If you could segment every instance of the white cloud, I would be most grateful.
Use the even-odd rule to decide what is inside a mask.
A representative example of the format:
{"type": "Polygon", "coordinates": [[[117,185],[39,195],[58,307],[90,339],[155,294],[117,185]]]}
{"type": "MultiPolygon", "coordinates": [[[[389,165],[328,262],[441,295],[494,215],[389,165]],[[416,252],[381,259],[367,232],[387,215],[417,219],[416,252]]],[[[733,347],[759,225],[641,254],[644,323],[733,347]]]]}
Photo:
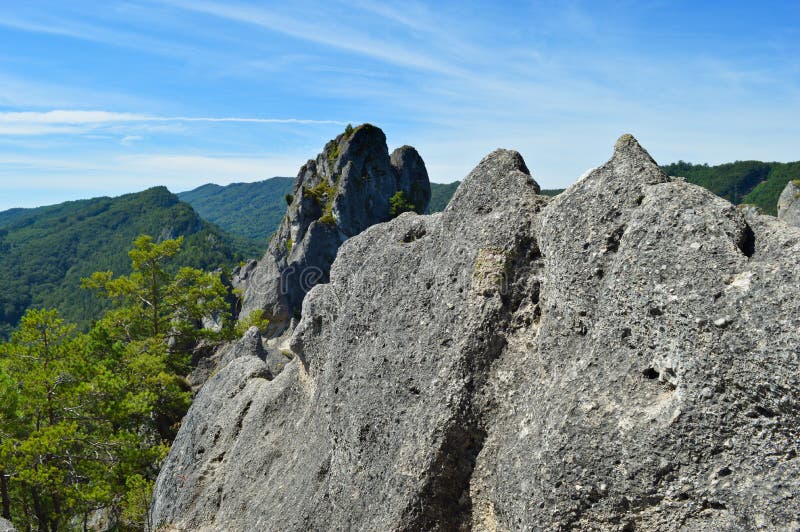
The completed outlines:
{"type": "Polygon", "coordinates": [[[120,144],[124,146],[129,146],[136,142],[137,141],[143,140],[144,137],[139,135],[127,135],[120,140],[120,144]]]}
{"type": "Polygon", "coordinates": [[[128,113],[119,113],[103,111],[61,110],[54,110],[45,112],[6,112],[0,113],[0,124],[92,124],[116,122],[141,121],[148,120],[147,116],[128,113]]]}
{"type": "MultiPolygon", "coordinates": [[[[0,112],[0,135],[31,135],[76,134],[85,133],[97,129],[127,125],[139,127],[143,124],[166,123],[240,123],[263,124],[320,125],[337,125],[344,126],[347,122],[335,120],[323,120],[299,118],[233,117],[158,116],[132,113],[125,113],[96,110],[53,110],[42,112],[0,112]]],[[[140,137],[130,140],[142,140],[140,137]]]]}

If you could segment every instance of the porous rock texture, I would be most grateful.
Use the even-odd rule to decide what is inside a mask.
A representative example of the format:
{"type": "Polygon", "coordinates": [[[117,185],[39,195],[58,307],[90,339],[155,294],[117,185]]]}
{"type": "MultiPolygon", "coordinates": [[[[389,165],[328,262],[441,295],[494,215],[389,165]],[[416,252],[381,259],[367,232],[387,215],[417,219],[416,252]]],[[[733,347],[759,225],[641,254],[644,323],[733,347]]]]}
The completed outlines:
{"type": "Polygon", "coordinates": [[[778,218],[791,225],[800,227],[800,180],[793,180],[788,182],[786,186],[779,197],[777,208],[778,212],[778,218]]]}
{"type": "Polygon", "coordinates": [[[11,522],[1,517],[0,518],[0,532],[16,532],[16,530],[11,522]]]}
{"type": "Polygon", "coordinates": [[[293,317],[299,317],[302,301],[309,289],[319,282],[327,282],[331,266],[341,243],[374,224],[388,221],[392,216],[390,200],[398,192],[414,210],[421,213],[427,209],[431,194],[428,176],[423,160],[412,146],[402,146],[389,155],[384,133],[375,126],[364,124],[342,134],[329,142],[315,160],[310,160],[301,168],[295,181],[287,212],[277,232],[271,240],[267,252],[257,265],[249,265],[236,272],[234,283],[245,286],[241,315],[246,317],[254,310],[263,309],[271,323],[269,333],[276,334],[286,329],[293,317]]]}
{"type": "Polygon", "coordinates": [[[236,357],[203,387],[187,415],[155,486],[151,524],[177,530],[691,530],[792,529],[800,526],[798,493],[800,304],[800,231],[759,214],[748,214],[699,187],[667,178],[631,135],[619,139],[612,158],[551,201],[541,196],[519,153],[499,150],[486,157],[461,185],[445,212],[424,217],[409,213],[366,230],[342,245],[327,282],[309,291],[290,346],[297,356],[275,379],[258,356],[236,357]]]}

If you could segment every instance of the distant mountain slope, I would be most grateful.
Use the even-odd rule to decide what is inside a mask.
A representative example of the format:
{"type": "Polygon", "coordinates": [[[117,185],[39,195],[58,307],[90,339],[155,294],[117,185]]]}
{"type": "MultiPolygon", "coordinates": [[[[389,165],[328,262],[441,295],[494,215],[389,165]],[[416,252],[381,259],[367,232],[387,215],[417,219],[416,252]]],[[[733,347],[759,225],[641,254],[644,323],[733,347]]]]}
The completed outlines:
{"type": "Polygon", "coordinates": [[[431,198],[428,209],[430,213],[440,212],[445,209],[451,198],[460,184],[460,180],[455,182],[443,184],[444,183],[430,183],[431,189],[431,198]]]}
{"type": "Polygon", "coordinates": [[[182,200],[190,203],[200,216],[229,232],[266,243],[269,236],[277,229],[286,210],[285,196],[291,192],[294,178],[284,177],[274,177],[263,181],[248,183],[236,183],[225,186],[207,184],[193,190],[179,193],[178,197],[182,200]]]}
{"type": "Polygon", "coordinates": [[[8,333],[29,306],[57,307],[69,320],[85,323],[94,317],[101,308],[99,300],[86,290],[80,289],[80,279],[100,270],[111,270],[118,273],[128,273],[130,260],[127,254],[133,240],[140,234],[149,234],[159,239],[185,236],[184,249],[175,263],[208,269],[213,269],[223,265],[232,266],[244,258],[259,255],[263,252],[254,242],[227,234],[215,226],[201,219],[188,203],[182,202],[164,187],[157,187],[142,192],[113,198],[102,197],[31,209],[16,209],[0,213],[0,337],[8,333]]]}
{"type": "Polygon", "coordinates": [[[736,204],[747,203],[757,205],[767,213],[776,215],[778,197],[788,181],[800,177],[800,161],[787,163],[752,161],[739,161],[713,166],[705,164],[694,164],[681,161],[661,167],[669,175],[685,177],[689,182],[699,185],[736,204]]]}

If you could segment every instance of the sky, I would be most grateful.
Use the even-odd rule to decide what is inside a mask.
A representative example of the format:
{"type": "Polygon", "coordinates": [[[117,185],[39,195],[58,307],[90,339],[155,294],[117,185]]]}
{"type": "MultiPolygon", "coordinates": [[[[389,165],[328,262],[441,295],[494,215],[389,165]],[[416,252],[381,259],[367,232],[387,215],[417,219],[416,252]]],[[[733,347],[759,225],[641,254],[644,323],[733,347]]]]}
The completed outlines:
{"type": "Polygon", "coordinates": [[[255,181],[278,175],[292,176],[347,124],[372,123],[384,129],[390,149],[406,144],[417,147],[434,182],[461,180],[487,153],[499,147],[519,150],[542,188],[564,187],[609,158],[616,137],[632,132],[659,162],[685,161],[716,163],[745,159],[792,161],[800,159],[800,1],[760,1],[478,1],[394,2],[371,0],[280,1],[202,0],[0,1],[0,208],[29,207],[101,195],[117,195],[163,184],[176,193],[207,183],[255,181]]]}

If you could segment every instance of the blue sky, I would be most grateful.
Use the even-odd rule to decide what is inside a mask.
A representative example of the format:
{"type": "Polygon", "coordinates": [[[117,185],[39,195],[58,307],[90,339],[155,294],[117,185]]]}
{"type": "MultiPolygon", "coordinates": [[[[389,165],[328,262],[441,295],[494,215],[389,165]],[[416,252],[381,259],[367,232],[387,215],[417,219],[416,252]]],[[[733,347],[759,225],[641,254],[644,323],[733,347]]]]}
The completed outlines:
{"type": "Polygon", "coordinates": [[[390,148],[409,143],[419,149],[435,182],[459,180],[488,152],[500,146],[520,150],[540,185],[549,188],[569,185],[587,169],[606,160],[618,135],[631,131],[657,160],[719,163],[738,159],[799,160],[800,152],[800,2],[675,1],[383,2],[375,0],[264,2],[209,0],[46,1],[0,2],[0,209],[140,190],[161,183],[178,192],[209,182],[253,181],[276,175],[292,175],[347,123],[372,122],[385,130],[390,148]]]}

